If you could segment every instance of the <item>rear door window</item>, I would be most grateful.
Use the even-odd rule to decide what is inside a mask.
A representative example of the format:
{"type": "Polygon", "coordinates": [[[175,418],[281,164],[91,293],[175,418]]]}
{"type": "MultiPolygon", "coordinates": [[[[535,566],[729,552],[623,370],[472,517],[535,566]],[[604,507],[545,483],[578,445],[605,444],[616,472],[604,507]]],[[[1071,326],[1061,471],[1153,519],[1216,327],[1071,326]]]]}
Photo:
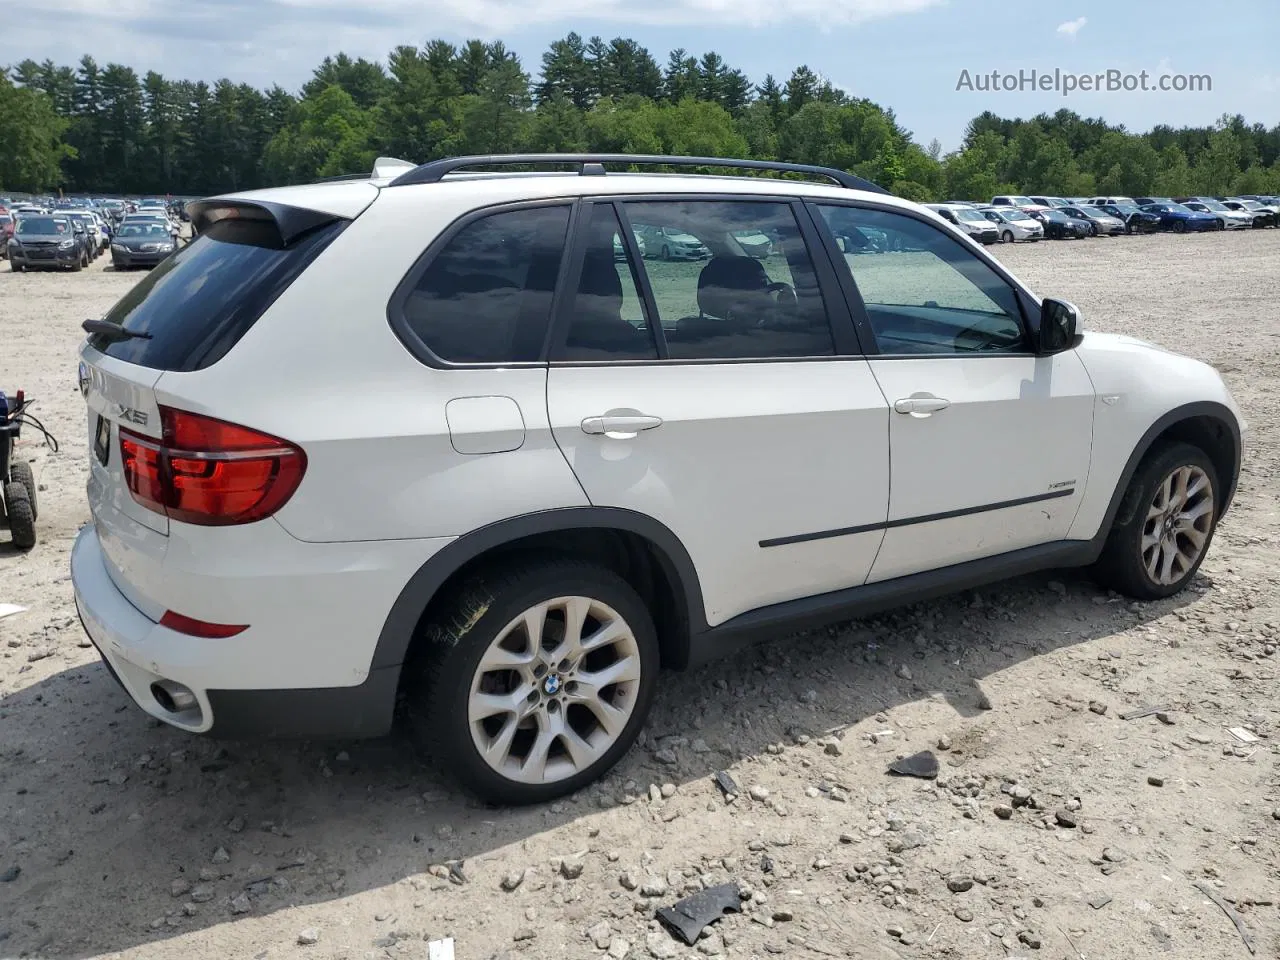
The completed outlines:
{"type": "Polygon", "coordinates": [[[103,318],[149,337],[114,341],[100,335],[90,338],[93,348],[119,360],[161,370],[191,371],[205,368],[224,356],[272,303],[341,230],[346,221],[338,221],[313,229],[286,246],[274,222],[244,219],[228,219],[217,222],[164,260],[138,283],[103,318]]]}

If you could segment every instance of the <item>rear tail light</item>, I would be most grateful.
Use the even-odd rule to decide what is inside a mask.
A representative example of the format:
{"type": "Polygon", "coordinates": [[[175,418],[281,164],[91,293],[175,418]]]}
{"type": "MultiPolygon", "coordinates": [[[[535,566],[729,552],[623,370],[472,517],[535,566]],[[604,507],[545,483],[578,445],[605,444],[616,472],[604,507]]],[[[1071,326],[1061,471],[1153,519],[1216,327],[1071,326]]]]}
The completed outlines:
{"type": "Polygon", "coordinates": [[[195,637],[211,639],[220,639],[234,636],[248,629],[248,625],[231,625],[217,624],[203,621],[170,611],[166,611],[160,621],[160,625],[176,632],[195,637]]]}
{"type": "Polygon", "coordinates": [[[306,455],[296,445],[256,430],[201,415],[161,406],[162,439],[158,441],[123,428],[119,430],[124,478],[136,502],[178,521],[205,526],[244,524],[263,519],[281,508],[298,488],[306,468],[306,455]]]}

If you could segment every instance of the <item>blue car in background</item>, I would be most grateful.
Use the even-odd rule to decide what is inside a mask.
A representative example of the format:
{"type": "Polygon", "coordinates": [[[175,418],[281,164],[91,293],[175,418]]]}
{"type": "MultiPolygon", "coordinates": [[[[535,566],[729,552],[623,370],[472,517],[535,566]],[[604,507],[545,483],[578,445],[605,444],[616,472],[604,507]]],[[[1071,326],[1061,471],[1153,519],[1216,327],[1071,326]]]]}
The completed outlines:
{"type": "Polygon", "coordinates": [[[1180,233],[1190,231],[1204,231],[1217,230],[1219,226],[1218,218],[1212,214],[1194,211],[1183,205],[1172,201],[1163,201],[1145,204],[1140,207],[1143,211],[1159,215],[1161,228],[1180,233]]]}

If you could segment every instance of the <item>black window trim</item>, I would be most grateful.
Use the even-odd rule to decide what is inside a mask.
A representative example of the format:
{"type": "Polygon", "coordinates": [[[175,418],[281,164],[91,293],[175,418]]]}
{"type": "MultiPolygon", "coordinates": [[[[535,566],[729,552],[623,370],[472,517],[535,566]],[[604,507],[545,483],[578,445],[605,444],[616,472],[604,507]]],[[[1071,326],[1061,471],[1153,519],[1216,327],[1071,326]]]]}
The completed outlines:
{"type": "MultiPolygon", "coordinates": [[[[574,269],[565,277],[564,295],[558,302],[551,326],[555,336],[546,355],[552,368],[674,365],[701,366],[717,364],[803,363],[865,359],[852,317],[838,281],[838,272],[822,253],[824,249],[821,234],[805,204],[804,197],[783,194],[693,193],[639,193],[588,195],[581,198],[583,209],[569,246],[574,269]],[[594,203],[611,204],[616,211],[626,203],[677,202],[692,201],[783,203],[791,209],[813,265],[826,310],[835,352],[831,354],[797,357],[687,358],[574,360],[555,359],[565,346],[572,317],[573,299],[568,292],[576,290],[585,253],[586,231],[579,228],[588,218],[587,208],[594,203]]],[[[650,326],[661,326],[647,271],[640,269],[639,291],[650,326]]],[[[629,257],[642,264],[643,258],[638,257],[638,246],[632,237],[624,237],[629,257]]],[[[631,222],[624,209],[618,218],[625,232],[630,233],[631,222]]]]}
{"type": "Polygon", "coordinates": [[[852,275],[852,269],[837,269],[844,257],[819,208],[823,206],[839,206],[879,211],[908,217],[958,242],[922,213],[910,208],[868,200],[824,197],[805,199],[816,228],[820,231],[830,261],[849,309],[866,357],[887,360],[934,359],[940,358],[1001,359],[1033,357],[1037,355],[1030,345],[1036,342],[1039,325],[1040,303],[997,261],[980,248],[971,251],[1013,289],[1021,315],[1018,319],[1024,335],[1024,350],[1013,352],[980,352],[958,354],[954,352],[895,354],[882,353],[875,338],[864,301],[852,275]]]}
{"type": "Polygon", "coordinates": [[[533,200],[498,203],[472,209],[455,219],[438,234],[415,260],[393,291],[387,303],[386,314],[391,329],[411,356],[426,366],[442,370],[465,369],[537,368],[546,366],[547,349],[560,305],[560,292],[565,289],[566,265],[574,248],[580,197],[555,197],[533,200]],[[438,256],[461,231],[476,221],[504,213],[548,207],[566,207],[569,213],[565,245],[562,253],[556,288],[553,294],[548,332],[544,339],[539,359],[531,361],[457,362],[444,359],[431,350],[412,329],[404,310],[405,304],[422,276],[438,256]]]}

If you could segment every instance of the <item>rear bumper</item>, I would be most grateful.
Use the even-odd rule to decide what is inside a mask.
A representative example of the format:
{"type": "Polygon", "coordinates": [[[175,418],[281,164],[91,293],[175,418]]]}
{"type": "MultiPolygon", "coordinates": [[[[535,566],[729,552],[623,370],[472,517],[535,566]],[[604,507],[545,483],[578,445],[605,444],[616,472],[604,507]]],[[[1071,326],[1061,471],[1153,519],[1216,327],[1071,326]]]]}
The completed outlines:
{"type": "MultiPolygon", "coordinates": [[[[390,731],[400,669],[398,664],[366,672],[361,683],[348,686],[317,685],[283,689],[271,682],[284,659],[292,663],[291,675],[304,682],[306,673],[320,665],[326,637],[317,636],[304,614],[294,619],[292,631],[284,621],[273,628],[255,628],[228,640],[195,639],[161,626],[132,605],[111,578],[96,529],[90,524],[81,530],[72,552],[71,571],[77,608],[83,627],[117,681],[144,713],[189,732],[229,738],[288,737],[311,738],[362,738],[382,735],[390,731]],[[194,705],[177,713],[163,706],[151,689],[161,681],[179,684],[193,695],[194,705]],[[227,681],[252,680],[268,680],[264,688],[229,688],[227,681]]],[[[351,646],[366,638],[371,659],[376,632],[364,638],[345,635],[339,639],[351,646]]]]}

